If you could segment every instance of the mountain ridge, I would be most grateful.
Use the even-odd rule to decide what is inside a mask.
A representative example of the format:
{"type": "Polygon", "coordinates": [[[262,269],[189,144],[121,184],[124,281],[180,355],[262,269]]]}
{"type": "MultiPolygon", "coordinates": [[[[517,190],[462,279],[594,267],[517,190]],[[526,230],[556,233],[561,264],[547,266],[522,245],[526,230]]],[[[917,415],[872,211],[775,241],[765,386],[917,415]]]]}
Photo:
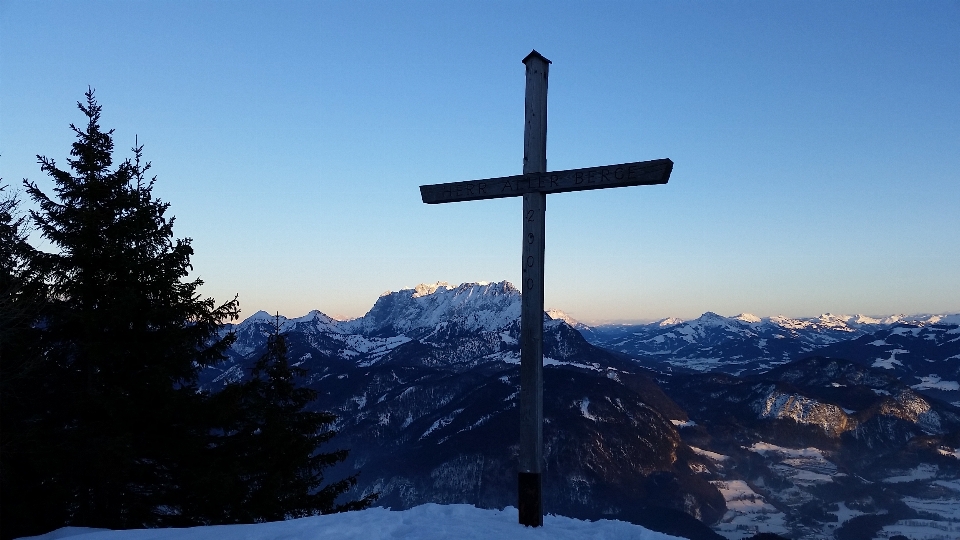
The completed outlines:
{"type": "MultiPolygon", "coordinates": [[[[601,329],[665,328],[696,321],[731,320],[750,325],[772,323],[787,329],[798,329],[816,326],[823,328],[877,328],[899,324],[941,324],[960,325],[960,312],[953,313],[947,312],[942,313],[894,314],[875,316],[824,313],[816,317],[789,317],[781,314],[763,317],[744,312],[728,317],[709,311],[694,319],[669,317],[646,323],[606,323],[593,325],[582,323],[560,309],[547,309],[546,313],[553,319],[561,319],[576,328],[601,329]]],[[[407,297],[414,301],[439,295],[451,294],[455,297],[470,297],[476,294],[493,296],[502,295],[518,301],[522,293],[510,282],[503,280],[499,282],[476,281],[453,286],[446,282],[422,283],[415,286],[382,293],[368,312],[362,316],[348,319],[337,319],[315,309],[300,317],[291,318],[281,315],[283,321],[299,321],[315,317],[321,318],[326,323],[346,331],[362,329],[376,328],[376,322],[357,323],[368,318],[383,318],[388,307],[378,306],[384,298],[394,299],[407,297]]],[[[237,326],[249,320],[273,320],[276,316],[260,310],[240,322],[227,326],[237,326]]],[[[469,307],[468,302],[461,301],[459,311],[469,307]]]]}
{"type": "MultiPolygon", "coordinates": [[[[936,514],[913,511],[960,498],[960,402],[948,388],[960,378],[950,371],[960,358],[960,328],[949,315],[915,321],[827,315],[815,320],[766,319],[743,313],[728,318],[711,312],[691,321],[663,320],[638,329],[589,327],[558,310],[544,312],[544,502],[546,511],[590,519],[617,518],[692,538],[737,540],[752,532],[775,532],[809,540],[833,537],[836,528],[860,526],[857,513],[886,511],[904,519],[936,514]]],[[[286,335],[290,361],[308,371],[302,382],[319,393],[315,407],[337,414],[338,444],[352,449],[348,461],[334,474],[362,470],[354,497],[379,490],[383,505],[401,509],[425,502],[467,503],[494,509],[513,503],[516,487],[519,363],[519,292],[507,282],[437,283],[383,294],[364,317],[340,322],[316,310],[292,319],[260,312],[229,328],[238,334],[227,363],[204,370],[201,387],[209,392],[247,376],[267,337],[279,328],[286,335]]]]}

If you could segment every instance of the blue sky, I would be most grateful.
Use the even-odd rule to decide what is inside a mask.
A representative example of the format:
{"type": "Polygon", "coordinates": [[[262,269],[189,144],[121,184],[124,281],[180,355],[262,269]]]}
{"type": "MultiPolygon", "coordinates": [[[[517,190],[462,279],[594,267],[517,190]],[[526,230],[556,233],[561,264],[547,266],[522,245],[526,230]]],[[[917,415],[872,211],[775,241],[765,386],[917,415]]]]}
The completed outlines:
{"type": "Polygon", "coordinates": [[[643,2],[320,2],[0,1],[0,177],[16,185],[24,176],[50,187],[35,161],[38,153],[64,161],[72,139],[68,124],[82,119],[74,104],[90,84],[104,107],[103,126],[114,127],[119,158],[138,136],[158,178],[155,194],[172,203],[177,236],[194,238],[194,272],[206,281],[204,292],[223,301],[238,293],[246,316],[260,309],[296,317],[314,308],[336,316],[361,316],[383,291],[437,281],[517,281],[520,271],[520,201],[513,199],[424,206],[418,185],[518,174],[522,165],[524,57],[533,47],[552,60],[549,97],[548,168],[574,168],[668,157],[676,163],[669,185],[552,195],[547,202],[546,304],[590,322],[696,316],[703,313],[811,316],[823,313],[936,313],[960,310],[960,2],[643,2]]]}

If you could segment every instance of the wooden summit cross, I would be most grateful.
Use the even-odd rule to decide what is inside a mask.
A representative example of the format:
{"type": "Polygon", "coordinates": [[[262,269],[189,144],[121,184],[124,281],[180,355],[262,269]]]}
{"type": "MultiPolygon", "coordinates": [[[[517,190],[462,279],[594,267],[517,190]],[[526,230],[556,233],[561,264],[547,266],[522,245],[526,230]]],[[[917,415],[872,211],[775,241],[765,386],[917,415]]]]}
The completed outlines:
{"type": "Polygon", "coordinates": [[[523,207],[521,341],[521,384],[520,401],[521,423],[518,481],[519,524],[542,527],[542,397],[544,286],[544,246],[546,194],[551,193],[667,183],[673,167],[671,159],[665,159],[562,171],[546,172],[547,93],[549,61],[535,50],[523,59],[526,69],[523,175],[420,186],[423,203],[431,204],[523,196],[523,207]]]}

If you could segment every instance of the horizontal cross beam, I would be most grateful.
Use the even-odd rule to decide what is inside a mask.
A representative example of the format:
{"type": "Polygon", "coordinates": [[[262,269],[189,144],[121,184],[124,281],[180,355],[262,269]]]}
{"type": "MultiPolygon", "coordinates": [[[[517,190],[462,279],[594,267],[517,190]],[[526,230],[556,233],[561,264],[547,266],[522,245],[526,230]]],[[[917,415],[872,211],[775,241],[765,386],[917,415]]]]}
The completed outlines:
{"type": "Polygon", "coordinates": [[[664,184],[668,182],[674,164],[669,158],[648,161],[542,173],[535,173],[497,178],[420,186],[423,203],[434,204],[489,199],[518,196],[528,193],[555,193],[630,186],[664,184]]]}

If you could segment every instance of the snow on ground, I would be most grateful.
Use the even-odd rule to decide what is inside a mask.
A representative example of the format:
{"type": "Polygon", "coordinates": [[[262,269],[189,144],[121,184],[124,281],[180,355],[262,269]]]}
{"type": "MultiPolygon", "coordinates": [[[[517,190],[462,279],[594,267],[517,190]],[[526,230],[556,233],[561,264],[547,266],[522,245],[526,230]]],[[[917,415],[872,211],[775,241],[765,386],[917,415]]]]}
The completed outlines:
{"type": "Polygon", "coordinates": [[[938,375],[933,374],[920,377],[921,381],[919,384],[913,385],[910,387],[916,390],[931,389],[935,389],[949,391],[953,391],[960,390],[960,382],[954,381],[943,381],[938,375]]]}
{"type": "Polygon", "coordinates": [[[896,354],[909,353],[908,350],[898,348],[889,351],[890,357],[886,359],[881,358],[877,358],[871,366],[886,369],[894,369],[894,364],[901,366],[903,366],[902,362],[896,359],[896,354]]]}
{"type": "MultiPolygon", "coordinates": [[[[944,324],[953,324],[960,325],[960,314],[947,314],[943,315],[935,316],[936,319],[933,323],[944,324]]],[[[931,317],[932,320],[935,317],[931,317]]]]}
{"type": "Polygon", "coordinates": [[[691,450],[697,454],[702,456],[707,457],[714,461],[724,461],[730,458],[728,456],[716,453],[707,450],[701,449],[690,445],[691,450]]]}
{"type": "Polygon", "coordinates": [[[908,334],[915,336],[917,336],[922,329],[923,328],[917,327],[900,327],[896,328],[893,328],[890,332],[891,335],[895,335],[904,336],[908,334]]]}
{"type": "Polygon", "coordinates": [[[934,514],[940,518],[955,521],[960,521],[960,499],[955,498],[933,499],[922,499],[914,497],[905,497],[901,500],[911,508],[918,511],[934,514]]]}
{"type": "Polygon", "coordinates": [[[368,338],[358,335],[342,335],[344,341],[350,348],[343,351],[344,355],[351,358],[363,354],[369,354],[370,356],[367,360],[358,364],[362,367],[368,367],[374,364],[394,348],[395,348],[412,340],[408,336],[402,335],[386,338],[368,338]]]}
{"type": "Polygon", "coordinates": [[[942,455],[948,456],[952,456],[960,460],[960,448],[953,449],[942,447],[938,449],[938,453],[942,455]]]}
{"type": "Polygon", "coordinates": [[[901,483],[922,480],[932,479],[936,477],[939,468],[935,465],[926,464],[922,464],[917,467],[906,472],[905,474],[886,478],[881,481],[885,483],[901,483]]]}
{"type": "Polygon", "coordinates": [[[956,479],[952,480],[937,480],[932,483],[955,491],[960,492],[960,479],[956,479]]]}
{"type": "Polygon", "coordinates": [[[768,443],[762,442],[757,442],[747,449],[765,456],[769,451],[780,455],[786,458],[805,458],[824,459],[823,452],[817,448],[811,447],[800,449],[794,449],[783,447],[768,443]]]}
{"type": "MultiPolygon", "coordinates": [[[[679,367],[683,367],[697,371],[705,372],[715,370],[726,365],[729,359],[719,358],[694,358],[671,359],[666,360],[670,364],[679,367]]],[[[666,350],[664,354],[669,354],[672,352],[666,350]]]]}
{"type": "Polygon", "coordinates": [[[212,526],[177,529],[147,529],[115,531],[79,528],[65,528],[32,538],[36,540],[56,540],[68,537],[72,540],[218,540],[225,537],[234,540],[382,540],[401,538],[408,540],[446,540],[452,538],[459,540],[529,539],[560,540],[587,538],[605,540],[622,539],[645,540],[671,540],[676,538],[625,522],[606,520],[591,522],[550,515],[544,517],[544,526],[540,528],[523,527],[517,523],[517,510],[508,506],[505,510],[486,510],[467,505],[448,505],[426,504],[404,511],[391,511],[383,508],[260,524],[212,526]]]}
{"type": "Polygon", "coordinates": [[[853,518],[860,515],[864,515],[864,512],[846,507],[845,502],[838,502],[838,510],[829,513],[837,515],[838,519],[836,526],[838,527],[853,518]]]}
{"type": "Polygon", "coordinates": [[[543,359],[543,366],[572,366],[584,369],[587,369],[595,371],[601,371],[600,365],[597,363],[590,363],[590,364],[557,360],[545,356],[543,359]]]}
{"type": "Polygon", "coordinates": [[[578,326],[580,322],[570,316],[563,311],[558,309],[549,309],[545,311],[549,317],[554,320],[561,320],[568,324],[569,326],[574,327],[578,326]]]}
{"type": "Polygon", "coordinates": [[[832,482],[835,476],[846,476],[844,473],[838,473],[830,474],[788,465],[779,464],[771,467],[772,470],[782,477],[789,478],[797,485],[808,486],[832,482]]]}
{"type": "Polygon", "coordinates": [[[580,407],[581,415],[586,418],[595,422],[597,421],[597,418],[589,413],[589,399],[585,397],[580,403],[580,407]]]}
{"type": "Polygon", "coordinates": [[[771,468],[780,476],[790,478],[796,485],[809,485],[832,482],[834,477],[846,475],[842,473],[838,473],[836,465],[825,458],[822,451],[813,447],[798,449],[787,448],[764,442],[759,442],[746,449],[765,456],[772,454],[780,459],[780,463],[771,468]]]}
{"type": "Polygon", "coordinates": [[[952,540],[960,538],[960,523],[956,523],[919,519],[897,521],[894,525],[884,526],[877,536],[882,539],[891,537],[897,535],[902,535],[912,540],[952,540]]]}
{"type": "Polygon", "coordinates": [[[462,407],[445,416],[435,421],[421,436],[419,440],[422,440],[427,437],[431,433],[437,429],[442,428],[450,424],[458,414],[464,410],[462,407]]]}
{"type": "Polygon", "coordinates": [[[762,495],[756,493],[743,480],[711,481],[722,494],[726,503],[727,511],[719,523],[713,527],[714,531],[731,540],[738,540],[752,535],[758,532],[770,532],[783,535],[787,533],[788,529],[785,524],[785,515],[767,502],[762,495]]]}
{"type": "MultiPolygon", "coordinates": [[[[598,363],[592,363],[588,364],[584,363],[570,362],[559,360],[544,356],[543,361],[543,366],[570,366],[599,372],[603,370],[598,363]]],[[[520,359],[519,354],[513,350],[506,352],[499,352],[483,357],[489,360],[498,360],[510,364],[520,364],[520,359]]]]}

